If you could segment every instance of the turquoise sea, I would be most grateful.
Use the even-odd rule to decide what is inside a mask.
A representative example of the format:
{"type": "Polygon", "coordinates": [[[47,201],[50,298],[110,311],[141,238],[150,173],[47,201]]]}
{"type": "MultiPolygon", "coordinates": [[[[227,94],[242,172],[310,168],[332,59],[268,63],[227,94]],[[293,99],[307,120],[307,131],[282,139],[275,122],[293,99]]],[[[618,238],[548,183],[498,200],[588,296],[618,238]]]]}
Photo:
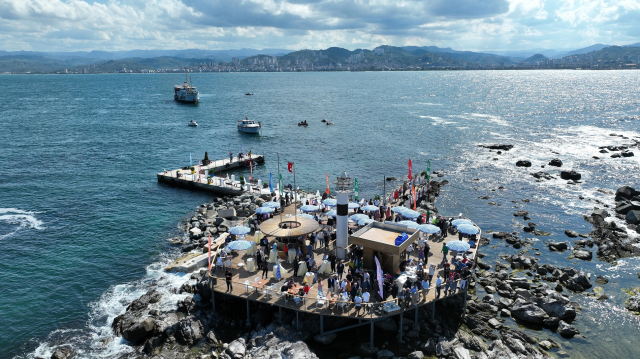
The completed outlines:
{"type": "MultiPolygon", "coordinates": [[[[539,239],[540,263],[567,264],[610,279],[603,291],[611,298],[600,302],[582,293],[571,298],[584,307],[574,324],[587,337],[564,340],[552,332],[527,330],[537,338],[554,338],[574,358],[640,358],[638,317],[624,311],[625,289],[639,286],[640,259],[620,259],[616,264],[568,259],[569,253],[550,253],[542,240],[566,240],[565,228],[588,233],[591,226],[581,218],[594,207],[613,203],[613,193],[620,185],[638,186],[639,152],[636,157],[613,159],[599,153],[598,146],[626,144],[640,138],[640,71],[463,71],[455,72],[229,73],[191,75],[202,96],[200,105],[179,105],[172,100],[173,85],[183,81],[183,74],[61,75],[0,75],[3,92],[0,114],[0,358],[48,357],[58,344],[73,344],[81,357],[102,358],[125,357],[131,348],[110,333],[111,320],[152,285],[178,286],[189,278],[162,272],[163,264],[178,253],[167,239],[180,234],[177,225],[212,196],[158,185],[155,173],[189,164],[189,155],[201,160],[206,150],[213,160],[243,150],[266,155],[266,162],[253,175],[266,180],[270,172],[277,173],[277,152],[283,168],[287,161],[295,162],[300,189],[323,190],[327,173],[332,180],[344,169],[359,181],[361,196],[368,197],[383,193],[384,176],[406,177],[408,159],[412,160],[415,172],[425,170],[427,161],[449,181],[436,205],[444,214],[466,214],[486,230],[518,231],[523,236],[521,219],[512,215],[517,209],[526,209],[539,229],[553,234],[539,239]],[[569,185],[561,179],[538,182],[528,172],[543,170],[558,176],[560,169],[539,167],[555,157],[582,174],[583,184],[569,185]],[[236,132],[236,121],[245,116],[263,123],[263,135],[252,137],[236,132]],[[497,155],[477,146],[492,143],[514,144],[512,151],[497,155]],[[519,158],[533,161],[532,169],[514,167],[519,158]],[[195,129],[186,126],[191,118],[201,125],[195,129]],[[310,122],[309,128],[295,126],[301,119],[310,122]],[[336,123],[329,127],[320,122],[323,118],[336,123]]],[[[517,252],[494,239],[484,250],[488,262],[502,261],[498,255],[517,252]]],[[[180,295],[167,293],[158,306],[173,307],[180,295]]],[[[285,184],[293,180],[284,170],[285,184]]]]}

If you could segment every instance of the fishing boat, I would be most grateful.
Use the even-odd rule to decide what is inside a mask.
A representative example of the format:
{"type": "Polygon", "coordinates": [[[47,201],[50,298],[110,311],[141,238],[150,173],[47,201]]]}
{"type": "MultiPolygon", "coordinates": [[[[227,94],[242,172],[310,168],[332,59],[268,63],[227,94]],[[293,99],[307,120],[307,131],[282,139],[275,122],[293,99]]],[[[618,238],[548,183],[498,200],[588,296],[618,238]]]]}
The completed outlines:
{"type": "Polygon", "coordinates": [[[198,126],[197,122],[196,122],[192,120],[188,123],[188,126],[192,127],[196,127],[198,126]]]}
{"type": "Polygon", "coordinates": [[[238,120],[238,130],[245,133],[252,134],[258,134],[261,128],[261,124],[259,121],[256,125],[255,121],[251,120],[249,120],[245,115],[245,119],[238,120]]]}
{"type": "Polygon", "coordinates": [[[175,101],[183,103],[188,103],[197,104],[199,101],[199,93],[195,87],[188,83],[187,72],[185,69],[185,80],[184,84],[180,85],[174,85],[174,97],[175,101]]]}

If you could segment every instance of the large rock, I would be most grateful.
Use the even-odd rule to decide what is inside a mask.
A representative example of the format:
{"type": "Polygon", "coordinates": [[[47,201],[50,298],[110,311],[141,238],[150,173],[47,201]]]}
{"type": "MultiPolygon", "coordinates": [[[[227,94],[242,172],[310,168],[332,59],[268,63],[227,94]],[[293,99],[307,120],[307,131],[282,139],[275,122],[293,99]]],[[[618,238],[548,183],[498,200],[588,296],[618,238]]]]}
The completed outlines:
{"type": "Polygon", "coordinates": [[[593,256],[593,254],[591,251],[585,250],[577,250],[573,252],[574,257],[583,260],[591,260],[593,256]]]}
{"type": "Polygon", "coordinates": [[[565,235],[566,235],[571,238],[575,238],[579,236],[579,235],[576,231],[572,230],[565,230],[565,235]]]}
{"type": "Polygon", "coordinates": [[[628,310],[636,312],[640,312],[640,295],[636,295],[631,297],[627,300],[625,305],[628,310]]]}
{"type": "Polygon", "coordinates": [[[573,170],[567,171],[568,170],[564,170],[562,171],[561,172],[561,178],[567,180],[572,180],[576,181],[581,179],[581,174],[573,170]]]}
{"type": "Polygon", "coordinates": [[[223,209],[218,211],[218,215],[219,217],[228,219],[232,217],[236,216],[236,212],[235,208],[231,208],[227,209],[223,209]]]}
{"type": "Polygon", "coordinates": [[[519,297],[512,305],[509,309],[511,313],[512,317],[529,323],[541,325],[548,316],[544,310],[538,307],[534,304],[530,302],[527,302],[519,297]]]}
{"type": "Polygon", "coordinates": [[[516,162],[516,166],[519,167],[531,167],[532,165],[530,161],[526,160],[519,160],[516,162]]]}
{"type": "Polygon", "coordinates": [[[550,251],[558,251],[560,252],[568,249],[568,244],[565,242],[549,242],[548,245],[550,251]]]}
{"type": "Polygon", "coordinates": [[[390,318],[384,320],[375,322],[375,326],[383,330],[387,331],[396,332],[398,329],[396,324],[394,320],[390,318]]]}
{"type": "Polygon", "coordinates": [[[557,159],[553,159],[548,163],[550,166],[561,167],[563,163],[561,160],[556,158],[557,159]]]}
{"type": "Polygon", "coordinates": [[[566,281],[566,287],[571,290],[577,292],[581,292],[587,289],[593,287],[588,277],[584,273],[580,272],[572,277],[566,281]]]}
{"type": "Polygon", "coordinates": [[[246,347],[244,338],[240,338],[235,340],[230,343],[229,344],[226,350],[226,352],[231,358],[236,359],[240,359],[244,357],[246,352],[246,347]]]}
{"type": "Polygon", "coordinates": [[[502,150],[507,151],[513,148],[514,147],[513,145],[501,144],[493,144],[491,145],[478,145],[481,147],[489,149],[498,150],[502,150]]]}
{"type": "Polygon", "coordinates": [[[318,334],[314,336],[314,340],[322,344],[327,345],[334,341],[336,339],[337,335],[336,333],[330,333],[328,334],[323,334],[325,335],[318,334]]]}
{"type": "Polygon", "coordinates": [[[567,320],[573,320],[576,316],[576,311],[570,303],[569,299],[565,297],[558,293],[551,292],[548,296],[544,297],[538,302],[538,306],[544,310],[550,317],[556,317],[560,319],[567,320]]]}
{"type": "Polygon", "coordinates": [[[424,353],[421,351],[413,351],[415,352],[411,352],[407,357],[409,359],[423,359],[424,357],[424,353]]]}
{"type": "Polygon", "coordinates": [[[459,359],[471,359],[470,353],[468,352],[470,351],[465,348],[460,346],[458,346],[454,348],[454,358],[459,359]]]}
{"type": "Polygon", "coordinates": [[[193,318],[185,318],[176,324],[175,335],[176,338],[181,344],[191,346],[195,345],[200,339],[204,337],[204,328],[201,322],[193,318]]]}
{"type": "Polygon", "coordinates": [[[54,351],[55,352],[51,355],[51,359],[67,359],[71,354],[71,353],[70,349],[66,348],[59,348],[54,351]]]}
{"type": "Polygon", "coordinates": [[[153,318],[149,317],[135,324],[123,331],[122,336],[124,339],[134,344],[139,343],[154,333],[155,325],[155,321],[153,318]]]}
{"type": "Polygon", "coordinates": [[[634,196],[638,194],[638,192],[633,188],[629,186],[624,186],[617,189],[615,195],[615,200],[618,201],[622,199],[626,199],[629,200],[634,196]]]}
{"type": "Polygon", "coordinates": [[[395,356],[393,352],[392,352],[388,350],[384,349],[379,351],[376,353],[376,358],[379,359],[389,359],[395,356]]]}
{"type": "Polygon", "coordinates": [[[627,212],[626,217],[626,222],[630,224],[640,224],[640,210],[631,210],[627,212]]]}
{"type": "Polygon", "coordinates": [[[580,334],[580,333],[574,326],[569,324],[564,321],[560,320],[558,328],[558,332],[562,337],[566,338],[570,338],[575,336],[576,335],[580,334]]]}

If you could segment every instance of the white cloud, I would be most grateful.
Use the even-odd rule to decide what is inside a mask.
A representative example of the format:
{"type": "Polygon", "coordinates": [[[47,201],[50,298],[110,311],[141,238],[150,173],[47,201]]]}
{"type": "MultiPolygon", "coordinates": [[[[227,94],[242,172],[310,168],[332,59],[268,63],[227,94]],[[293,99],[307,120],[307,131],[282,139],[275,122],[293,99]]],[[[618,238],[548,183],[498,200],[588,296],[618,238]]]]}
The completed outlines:
{"type": "Polygon", "coordinates": [[[640,41],[640,2],[633,0],[433,0],[151,0],[111,0],[99,2],[75,0],[0,0],[0,50],[36,50],[49,51],[196,48],[219,49],[248,47],[259,48],[272,47],[293,49],[338,46],[353,49],[359,47],[371,48],[381,44],[400,45],[438,45],[470,50],[493,49],[517,49],[535,47],[575,48],[595,43],[622,44],[640,41]]]}

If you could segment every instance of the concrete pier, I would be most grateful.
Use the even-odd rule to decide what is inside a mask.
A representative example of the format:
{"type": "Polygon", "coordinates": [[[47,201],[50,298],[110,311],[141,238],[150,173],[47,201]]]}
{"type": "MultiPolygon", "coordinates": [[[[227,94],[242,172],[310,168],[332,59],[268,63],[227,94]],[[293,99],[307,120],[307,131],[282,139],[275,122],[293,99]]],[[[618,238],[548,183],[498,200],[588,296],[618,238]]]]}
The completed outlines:
{"type": "MultiPolygon", "coordinates": [[[[265,160],[263,155],[251,155],[250,159],[248,157],[227,159],[212,161],[208,165],[194,166],[196,171],[191,171],[189,166],[178,169],[166,171],[157,174],[158,182],[177,187],[206,191],[220,195],[238,196],[245,192],[263,193],[264,189],[256,182],[250,183],[246,175],[245,185],[242,187],[240,180],[233,175],[229,175],[227,171],[243,168],[248,168],[249,164],[249,160],[253,161],[254,165],[263,164],[265,160]],[[209,174],[214,174],[213,178],[209,174]]],[[[265,193],[270,193],[267,188],[265,193]]]]}

